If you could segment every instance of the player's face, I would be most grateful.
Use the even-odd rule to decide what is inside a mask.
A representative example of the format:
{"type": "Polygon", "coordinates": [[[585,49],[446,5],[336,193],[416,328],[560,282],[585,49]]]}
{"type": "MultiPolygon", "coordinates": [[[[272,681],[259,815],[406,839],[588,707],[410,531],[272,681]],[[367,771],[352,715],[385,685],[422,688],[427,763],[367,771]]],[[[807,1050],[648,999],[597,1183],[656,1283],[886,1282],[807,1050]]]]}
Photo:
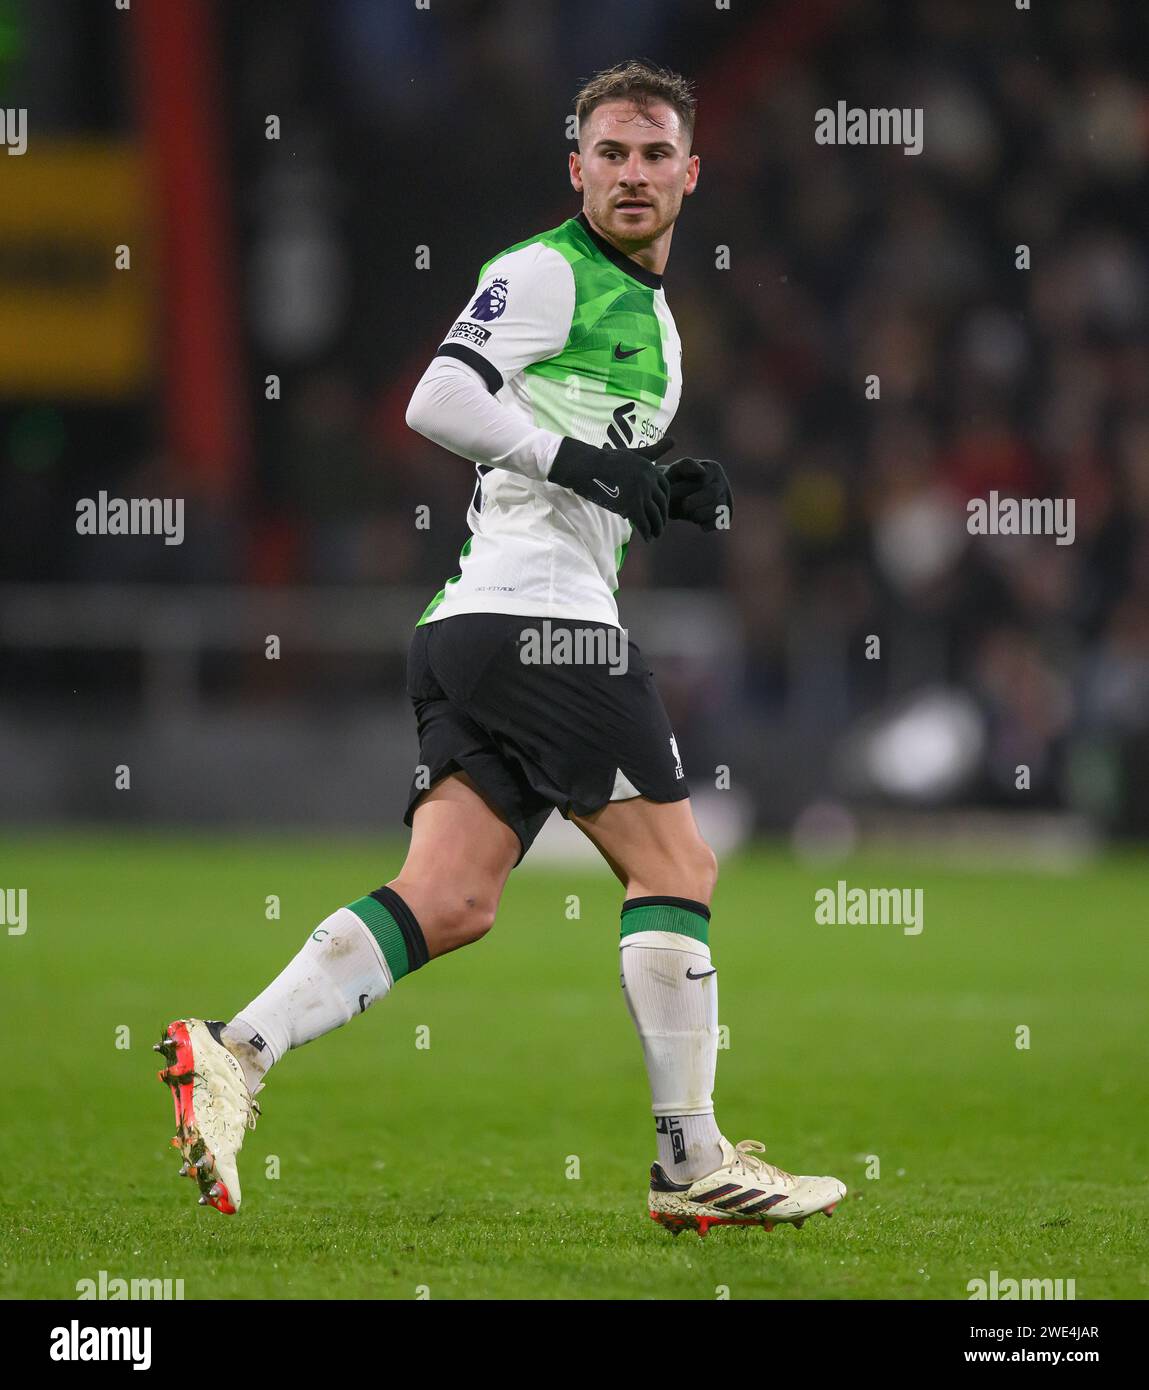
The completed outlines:
{"type": "Polygon", "coordinates": [[[667,104],[653,101],[646,112],[629,100],[602,102],[583,123],[579,151],[571,156],[572,183],[583,193],[587,215],[596,226],[618,244],[638,248],[657,240],[677,220],[684,197],[692,193],[698,176],[698,157],[689,153],[688,137],[677,112],[667,104]]]}

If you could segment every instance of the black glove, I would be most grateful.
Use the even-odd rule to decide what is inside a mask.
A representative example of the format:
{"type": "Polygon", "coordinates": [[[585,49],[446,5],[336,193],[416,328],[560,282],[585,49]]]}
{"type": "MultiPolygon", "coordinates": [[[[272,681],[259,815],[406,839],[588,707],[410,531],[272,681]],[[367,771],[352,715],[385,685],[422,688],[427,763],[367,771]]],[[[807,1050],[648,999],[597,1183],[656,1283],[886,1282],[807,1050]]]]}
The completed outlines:
{"type": "Polygon", "coordinates": [[[684,458],[667,465],[659,465],[659,471],[664,473],[670,485],[670,519],[679,519],[696,523],[704,532],[717,530],[717,510],[720,505],[727,508],[727,521],[732,520],[733,500],[730,485],[722,466],[717,461],[684,458]]]}
{"type": "Polygon", "coordinates": [[[661,535],[667,521],[670,503],[671,485],[654,461],[672,447],[673,440],[664,438],[656,443],[631,449],[598,448],[564,436],[550,470],[547,480],[568,488],[584,498],[627,519],[646,541],[661,535]]]}

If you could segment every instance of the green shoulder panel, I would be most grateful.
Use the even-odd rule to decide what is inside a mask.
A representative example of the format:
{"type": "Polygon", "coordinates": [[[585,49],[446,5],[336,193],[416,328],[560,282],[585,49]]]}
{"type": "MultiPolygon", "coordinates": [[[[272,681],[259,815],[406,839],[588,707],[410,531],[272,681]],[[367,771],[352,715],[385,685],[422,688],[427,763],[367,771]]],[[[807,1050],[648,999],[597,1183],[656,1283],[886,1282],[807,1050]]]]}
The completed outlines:
{"type": "Polygon", "coordinates": [[[595,384],[605,395],[639,401],[655,410],[665,398],[670,386],[660,323],[655,309],[654,290],[635,281],[602,256],[577,219],[571,218],[557,227],[520,242],[493,257],[481,268],[480,282],[500,258],[525,247],[541,243],[557,251],[571,266],[575,282],[575,308],[566,344],[557,355],[525,367],[525,374],[564,383],[574,376],[595,384]]]}
{"type": "Polygon", "coordinates": [[[526,367],[526,374],[563,382],[573,375],[592,380],[606,395],[636,400],[656,410],[668,394],[669,376],[663,348],[662,329],[656,312],[654,290],[637,282],[603,257],[575,218],[541,238],[565,256],[574,273],[576,294],[575,310],[566,346],[556,356],[526,367]]]}

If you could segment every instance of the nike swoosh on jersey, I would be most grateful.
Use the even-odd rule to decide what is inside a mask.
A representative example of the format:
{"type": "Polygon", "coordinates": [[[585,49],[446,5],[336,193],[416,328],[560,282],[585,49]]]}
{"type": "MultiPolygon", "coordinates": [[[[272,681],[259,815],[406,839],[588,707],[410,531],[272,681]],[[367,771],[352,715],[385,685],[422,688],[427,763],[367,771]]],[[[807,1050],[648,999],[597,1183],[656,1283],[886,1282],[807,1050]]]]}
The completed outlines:
{"type": "Polygon", "coordinates": [[[716,973],[716,968],[697,974],[693,973],[689,967],[686,973],[687,973],[687,978],[693,980],[701,979],[716,973]]]}
{"type": "Polygon", "coordinates": [[[614,356],[616,360],[624,360],[633,356],[646,349],[642,346],[633,349],[623,350],[621,343],[616,343],[614,350],[614,356]]]}

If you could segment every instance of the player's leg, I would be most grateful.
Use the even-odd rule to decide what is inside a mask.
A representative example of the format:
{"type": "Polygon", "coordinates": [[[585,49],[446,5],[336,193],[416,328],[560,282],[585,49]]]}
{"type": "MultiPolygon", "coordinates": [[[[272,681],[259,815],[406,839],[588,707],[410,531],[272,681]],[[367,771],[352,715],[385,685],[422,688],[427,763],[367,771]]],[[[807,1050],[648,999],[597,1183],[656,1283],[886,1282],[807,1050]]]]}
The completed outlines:
{"type": "Polygon", "coordinates": [[[522,848],[515,831],[498,816],[466,774],[455,771],[424,792],[415,806],[408,854],[398,875],[380,888],[333,913],[320,924],[285,970],[223,1030],[223,1038],[239,1058],[252,1087],[282,1055],[350,1021],[387,993],[402,978],[435,957],[480,939],[493,923],[502,890],[522,848]]]}
{"type": "Polygon", "coordinates": [[[662,803],[640,796],[610,802],[591,814],[571,817],[596,846],[625,886],[620,945],[620,974],[629,1009],[641,1039],[650,1082],[659,1156],[651,1171],[650,1214],[677,1232],[689,1226],[704,1234],[711,1224],[761,1224],[770,1229],[776,1221],[802,1223],[813,1211],[831,1212],[846,1190],[837,1179],[795,1176],[755,1156],[765,1148],[755,1140],[732,1146],[717,1127],[712,1100],[718,1048],[717,973],[709,952],[710,904],[717,878],[717,859],[699,832],[688,798],[662,803]]]}
{"type": "Polygon", "coordinates": [[[522,849],[517,832],[498,816],[465,773],[447,775],[422,794],[414,808],[409,852],[399,876],[323,920],[277,978],[227,1025],[185,1018],[169,1024],[159,1048],[167,1064],[161,1074],[172,1090],[184,1174],[199,1182],[202,1202],[231,1215],[241,1204],[237,1159],[246,1128],[254,1128],[264,1075],[285,1053],[344,1025],[390,991],[397,981],[432,958],[479,939],[491,926],[505,882],[522,849]]]}
{"type": "Polygon", "coordinates": [[[160,1075],[172,1089],[176,1112],[176,1143],[185,1157],[184,1172],[199,1181],[203,1201],[229,1213],[240,1205],[236,1159],[246,1128],[254,1127],[263,1075],[286,1053],[342,1025],[387,994],[397,981],[433,958],[480,938],[491,925],[506,878],[553,808],[505,758],[467,708],[491,653],[511,635],[504,622],[456,618],[415,628],[408,652],[407,686],[419,727],[419,755],[403,820],[413,831],[407,860],[396,878],[324,919],[277,978],[229,1023],[176,1019],[158,1046],[167,1064],[160,1075]]]}
{"type": "Polygon", "coordinates": [[[502,819],[467,773],[458,771],[442,779],[421,798],[414,811],[412,835],[404,866],[388,886],[404,898],[423,927],[429,960],[480,939],[492,925],[505,883],[522,850],[516,831],[502,819]]]}
{"type": "Polygon", "coordinates": [[[590,815],[570,817],[591,840],[626,887],[628,898],[662,895],[678,896],[709,906],[718,875],[717,857],[700,833],[689,798],[662,804],[641,796],[611,801],[590,815]]]}
{"type": "Polygon", "coordinates": [[[648,1059],[661,1127],[660,1150],[682,1175],[713,1169],[722,1154],[711,1102],[717,1035],[713,983],[706,934],[717,863],[693,819],[677,745],[651,673],[635,643],[627,641],[623,662],[619,629],[605,625],[546,622],[542,645],[565,636],[568,660],[528,661],[527,633],[544,627],[541,620],[512,616],[499,621],[452,618],[473,635],[452,666],[449,646],[435,638],[436,674],[449,691],[457,691],[509,768],[517,768],[529,785],[505,792],[516,804],[531,807],[530,790],[561,806],[595,843],[627,890],[624,929],[636,937],[623,954],[624,976],[648,1059]],[[673,960],[676,967],[688,950],[691,968],[707,970],[672,997],[661,983],[673,960]],[[482,682],[467,686],[468,672],[481,663],[482,682]],[[489,627],[489,642],[474,659],[473,648],[489,627]]]}
{"type": "Polygon", "coordinates": [[[716,970],[711,961],[709,943],[710,905],[718,873],[716,857],[698,829],[689,799],[660,803],[641,796],[610,802],[590,815],[571,817],[619,874],[625,887],[620,943],[620,974],[629,1009],[642,1043],[652,1094],[660,1163],[676,1181],[693,1180],[721,1163],[721,1136],[714,1117],[712,1100],[718,1043],[716,970]]]}

